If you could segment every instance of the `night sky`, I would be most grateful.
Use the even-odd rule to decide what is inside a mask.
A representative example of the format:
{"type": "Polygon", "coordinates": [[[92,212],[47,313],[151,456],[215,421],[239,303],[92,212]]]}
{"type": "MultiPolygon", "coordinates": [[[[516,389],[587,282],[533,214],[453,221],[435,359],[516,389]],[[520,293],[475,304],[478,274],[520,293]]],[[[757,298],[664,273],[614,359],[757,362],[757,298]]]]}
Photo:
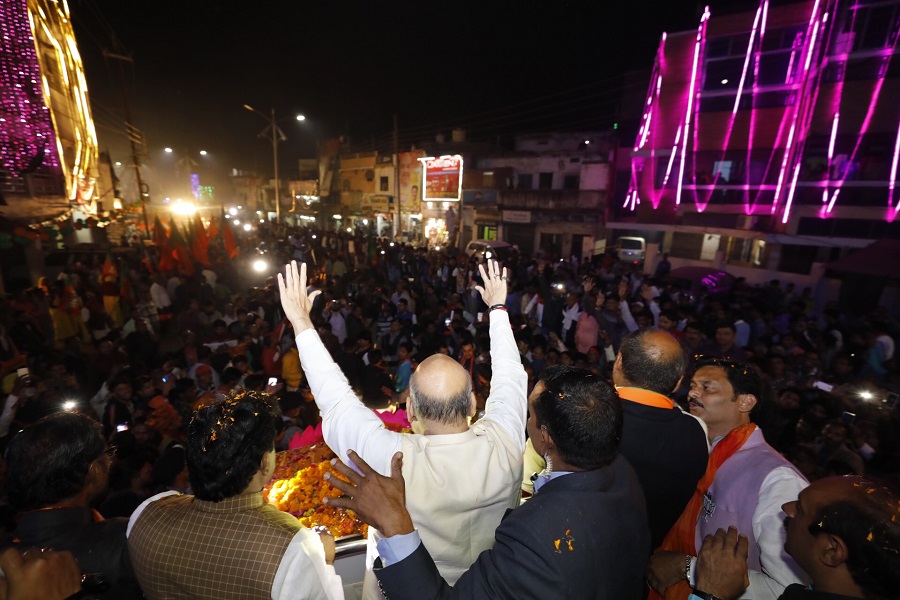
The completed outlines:
{"type": "MultiPolygon", "coordinates": [[[[164,145],[190,154],[205,148],[218,167],[271,171],[271,146],[257,136],[267,123],[242,108],[245,102],[267,114],[273,106],[288,140],[279,149],[283,166],[302,156],[315,156],[315,140],[338,134],[365,146],[373,141],[389,144],[394,114],[398,118],[401,148],[459,125],[468,129],[470,139],[483,139],[513,132],[609,128],[622,91],[621,75],[628,69],[650,69],[661,32],[695,28],[703,5],[692,0],[561,2],[391,2],[377,3],[247,0],[69,0],[87,76],[101,144],[119,157],[125,150],[119,62],[102,58],[102,49],[133,55],[135,66],[126,68],[127,89],[132,99],[134,121],[146,134],[150,161],[161,159],[164,145]],[[300,111],[308,117],[303,125],[291,119],[300,111]]],[[[727,1],[729,12],[740,3],[727,1]]]]}

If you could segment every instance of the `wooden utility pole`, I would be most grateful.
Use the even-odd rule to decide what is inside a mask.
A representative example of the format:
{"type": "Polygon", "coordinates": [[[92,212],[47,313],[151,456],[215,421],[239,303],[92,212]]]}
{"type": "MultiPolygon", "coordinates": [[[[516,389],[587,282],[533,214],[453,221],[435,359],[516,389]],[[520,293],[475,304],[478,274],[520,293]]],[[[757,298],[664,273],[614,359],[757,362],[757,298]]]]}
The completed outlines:
{"type": "Polygon", "coordinates": [[[123,62],[134,64],[133,59],[129,56],[103,50],[102,54],[106,58],[116,59],[119,63],[127,134],[131,147],[132,161],[137,183],[139,196],[138,200],[141,204],[142,214],[145,227],[145,237],[149,239],[150,233],[146,205],[149,200],[149,188],[142,180],[138,143],[143,144],[143,135],[139,129],[133,125],[130,109],[129,99],[125,83],[123,62]]]}
{"type": "Polygon", "coordinates": [[[398,241],[402,240],[403,229],[402,218],[402,210],[400,194],[399,179],[399,154],[398,131],[398,122],[397,115],[393,114],[393,153],[392,160],[394,168],[394,194],[397,205],[397,232],[396,236],[398,241]]]}

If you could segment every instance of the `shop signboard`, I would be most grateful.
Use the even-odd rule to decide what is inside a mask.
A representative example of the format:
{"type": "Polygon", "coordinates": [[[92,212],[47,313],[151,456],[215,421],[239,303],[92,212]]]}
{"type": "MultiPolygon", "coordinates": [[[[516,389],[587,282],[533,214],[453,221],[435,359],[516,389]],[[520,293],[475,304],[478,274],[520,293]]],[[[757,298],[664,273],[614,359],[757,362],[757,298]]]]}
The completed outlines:
{"type": "Polygon", "coordinates": [[[430,201],[460,201],[463,172],[463,158],[459,155],[447,155],[438,157],[426,157],[417,159],[423,164],[423,200],[430,201]]]}

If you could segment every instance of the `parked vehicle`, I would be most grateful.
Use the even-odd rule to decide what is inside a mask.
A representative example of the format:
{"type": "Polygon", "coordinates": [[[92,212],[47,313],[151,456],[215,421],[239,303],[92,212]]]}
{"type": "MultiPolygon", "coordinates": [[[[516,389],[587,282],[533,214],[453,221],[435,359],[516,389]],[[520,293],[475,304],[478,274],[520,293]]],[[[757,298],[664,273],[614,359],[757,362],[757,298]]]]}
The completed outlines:
{"type": "Polygon", "coordinates": [[[510,258],[516,251],[515,247],[509,243],[498,240],[485,240],[481,239],[472,241],[467,244],[465,251],[469,257],[474,257],[478,262],[482,262],[487,259],[492,259],[504,262],[510,258]]]}
{"type": "Polygon", "coordinates": [[[646,250],[646,242],[644,238],[638,237],[619,237],[616,243],[616,248],[619,260],[625,262],[640,266],[644,265],[646,250]]]}

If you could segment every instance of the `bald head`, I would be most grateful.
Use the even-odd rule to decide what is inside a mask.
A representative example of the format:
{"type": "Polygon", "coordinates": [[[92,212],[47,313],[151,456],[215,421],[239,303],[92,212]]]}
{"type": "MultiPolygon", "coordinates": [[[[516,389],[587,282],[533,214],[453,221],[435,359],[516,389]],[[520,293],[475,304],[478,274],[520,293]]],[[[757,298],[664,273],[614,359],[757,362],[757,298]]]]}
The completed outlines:
{"type": "Polygon", "coordinates": [[[615,385],[639,387],[665,395],[672,393],[678,385],[686,367],[686,355],[681,345],[671,334],[656,328],[645,328],[630,333],[623,339],[614,372],[615,385]]]}
{"type": "Polygon", "coordinates": [[[452,425],[465,422],[470,410],[472,393],[472,381],[467,371],[455,360],[443,354],[436,354],[421,362],[412,376],[410,382],[410,401],[418,418],[448,425],[452,425]]]}

